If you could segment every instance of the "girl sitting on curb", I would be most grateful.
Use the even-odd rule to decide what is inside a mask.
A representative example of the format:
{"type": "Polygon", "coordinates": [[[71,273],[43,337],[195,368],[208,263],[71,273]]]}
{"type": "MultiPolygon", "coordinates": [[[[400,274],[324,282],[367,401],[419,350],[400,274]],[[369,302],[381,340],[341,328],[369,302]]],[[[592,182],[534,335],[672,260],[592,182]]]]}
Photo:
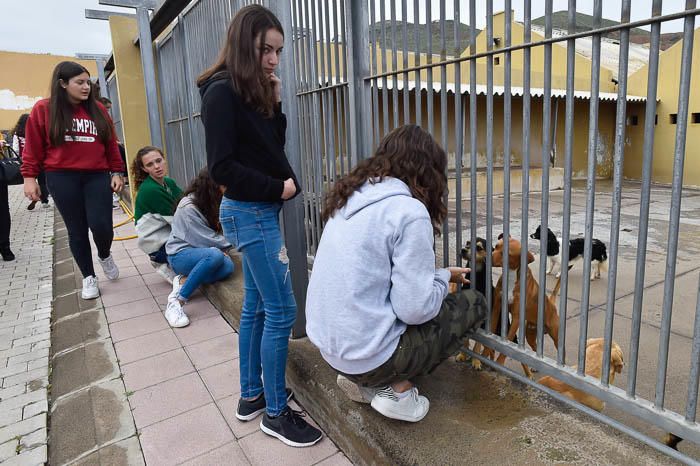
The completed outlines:
{"type": "Polygon", "coordinates": [[[226,251],[232,247],[222,234],[219,219],[219,209],[223,193],[210,177],[207,168],[203,168],[186,190],[185,195],[180,201],[175,212],[171,233],[165,247],[170,265],[177,274],[173,280],[173,289],[169,296],[165,316],[172,327],[183,327],[189,325],[189,320],[182,307],[198,287],[204,283],[212,283],[225,279],[233,272],[234,266],[226,251]]]}

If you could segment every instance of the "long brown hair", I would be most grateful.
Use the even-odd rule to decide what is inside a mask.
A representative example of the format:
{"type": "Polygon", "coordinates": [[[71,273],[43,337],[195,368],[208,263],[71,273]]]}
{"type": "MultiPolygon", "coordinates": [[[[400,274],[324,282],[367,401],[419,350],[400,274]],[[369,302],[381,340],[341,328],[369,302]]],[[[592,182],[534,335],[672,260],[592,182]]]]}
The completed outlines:
{"type": "Polygon", "coordinates": [[[222,230],[219,219],[219,210],[223,195],[218,185],[211,179],[207,167],[204,167],[190,183],[184,193],[185,196],[193,193],[193,203],[205,218],[212,229],[220,233],[222,230]]]}
{"type": "MultiPolygon", "coordinates": [[[[49,139],[54,147],[59,146],[65,142],[65,134],[72,129],[73,109],[67,95],[67,91],[61,86],[61,82],[68,83],[70,79],[83,73],[89,74],[88,70],[80,64],[69,61],[63,61],[56,66],[53,72],[50,85],[49,122],[50,120],[49,139]]],[[[114,137],[112,126],[107,117],[96,101],[94,85],[91,84],[87,100],[80,103],[95,123],[99,139],[106,144],[114,137]]]]}
{"type": "Polygon", "coordinates": [[[143,157],[151,152],[158,152],[164,158],[163,152],[160,148],[153,146],[145,146],[138,151],[132,163],[131,168],[135,190],[138,190],[140,186],[150,175],[144,171],[143,157]]]}
{"type": "Polygon", "coordinates": [[[264,74],[261,63],[262,51],[255,50],[265,43],[267,30],[274,29],[284,36],[284,32],[279,21],[271,11],[259,5],[249,5],[239,10],[229,25],[225,43],[214,65],[202,73],[196,81],[199,88],[211,77],[226,77],[232,80],[233,88],[237,94],[241,96],[246,104],[268,117],[272,117],[275,101],[273,88],[268,79],[264,74]],[[256,39],[259,35],[261,44],[256,45],[256,39]]]}
{"type": "Polygon", "coordinates": [[[326,196],[322,217],[325,223],[336,211],[346,205],[348,198],[367,181],[374,182],[380,181],[385,177],[394,177],[404,182],[409,188],[413,197],[421,201],[425,206],[430,216],[435,234],[440,234],[440,227],[447,213],[443,198],[447,190],[447,178],[445,172],[447,164],[447,158],[445,152],[428,132],[416,125],[406,125],[395,129],[386,135],[380,142],[373,157],[362,161],[346,176],[338,180],[326,196]]]}

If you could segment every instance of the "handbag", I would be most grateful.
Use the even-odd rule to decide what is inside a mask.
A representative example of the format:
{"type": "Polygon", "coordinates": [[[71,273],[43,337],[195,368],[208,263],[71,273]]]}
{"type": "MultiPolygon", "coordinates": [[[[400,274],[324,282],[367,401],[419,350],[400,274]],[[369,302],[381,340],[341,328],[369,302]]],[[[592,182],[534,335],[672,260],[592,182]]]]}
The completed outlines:
{"type": "Polygon", "coordinates": [[[0,158],[0,182],[4,182],[8,185],[16,185],[23,184],[23,178],[20,169],[22,161],[20,156],[9,146],[7,148],[10,154],[14,156],[0,158]]]}

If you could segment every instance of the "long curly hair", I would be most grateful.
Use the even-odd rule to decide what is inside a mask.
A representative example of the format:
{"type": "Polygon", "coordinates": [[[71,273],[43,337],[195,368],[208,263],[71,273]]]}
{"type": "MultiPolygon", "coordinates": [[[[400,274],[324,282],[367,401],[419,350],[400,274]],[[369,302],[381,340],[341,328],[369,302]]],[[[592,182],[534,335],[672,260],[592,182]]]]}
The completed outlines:
{"type": "Polygon", "coordinates": [[[193,203],[198,210],[202,213],[210,227],[215,231],[221,233],[222,229],[219,218],[219,210],[223,195],[223,193],[219,186],[212,179],[209,174],[207,167],[204,167],[190,183],[183,194],[186,196],[193,193],[193,203]]]}
{"type": "Polygon", "coordinates": [[[165,159],[163,152],[160,148],[153,146],[145,146],[138,151],[131,165],[131,170],[135,190],[138,190],[140,186],[150,175],[144,170],[143,157],[151,152],[158,152],[165,159]]]}
{"type": "Polygon", "coordinates": [[[409,188],[413,197],[421,201],[425,206],[430,216],[435,234],[439,235],[441,231],[440,227],[447,214],[447,210],[443,198],[447,191],[447,179],[446,174],[447,158],[445,152],[429,133],[415,125],[406,125],[395,129],[386,135],[380,142],[373,157],[362,161],[347,175],[337,181],[333,187],[326,195],[322,218],[324,222],[331,218],[337,210],[345,206],[349,197],[367,181],[374,182],[380,181],[385,177],[394,177],[404,182],[409,188]]]}

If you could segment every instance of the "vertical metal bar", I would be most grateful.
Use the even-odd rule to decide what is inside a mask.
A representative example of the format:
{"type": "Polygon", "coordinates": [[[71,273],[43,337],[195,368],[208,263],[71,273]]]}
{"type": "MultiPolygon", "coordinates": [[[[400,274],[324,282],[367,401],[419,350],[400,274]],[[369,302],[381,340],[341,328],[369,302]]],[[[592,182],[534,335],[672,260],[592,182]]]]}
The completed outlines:
{"type": "MultiPolygon", "coordinates": [[[[598,132],[599,96],[601,41],[601,34],[594,34],[592,40],[591,91],[591,96],[589,114],[587,198],[586,209],[585,241],[584,252],[582,291],[578,356],[578,373],[582,376],[585,372],[585,355],[587,336],[590,292],[590,281],[594,214],[595,204],[595,187],[598,132]]],[[[599,28],[601,24],[602,10],[602,0],[594,0],[594,10],[593,29],[599,28]]]]}
{"type": "MultiPolygon", "coordinates": [[[[312,196],[314,204],[313,213],[315,219],[314,238],[314,245],[318,245],[320,238],[322,223],[320,216],[321,204],[321,193],[323,192],[322,167],[322,150],[321,133],[318,123],[320,119],[319,111],[321,106],[319,100],[319,93],[314,91],[311,95],[309,106],[309,112],[312,143],[312,150],[310,153],[313,179],[312,196]]],[[[317,0],[311,0],[312,6],[307,5],[307,12],[310,12],[310,34],[311,76],[311,89],[317,91],[320,86],[320,79],[322,70],[319,69],[319,53],[317,47],[317,31],[318,31],[315,5],[317,0]]]]}
{"type": "MultiPolygon", "coordinates": [[[[433,79],[433,67],[429,67],[427,70],[427,106],[428,132],[432,135],[434,135],[434,114],[433,110],[434,102],[433,79]]],[[[432,64],[432,23],[431,16],[432,2],[431,0],[427,0],[426,13],[427,51],[426,58],[428,64],[432,64]]]]}
{"type": "MultiPolygon", "coordinates": [[[[448,145],[448,126],[447,93],[447,75],[446,64],[440,67],[441,73],[440,106],[441,128],[441,134],[442,146],[445,152],[449,154],[448,145]]],[[[446,8],[445,1],[441,1],[439,10],[440,44],[440,55],[441,61],[445,60],[447,55],[446,50],[446,32],[445,28],[446,8]]],[[[449,265],[449,247],[450,243],[449,230],[449,220],[447,215],[443,221],[441,238],[443,249],[442,256],[444,268],[449,265]]],[[[448,206],[448,194],[446,191],[443,196],[445,205],[448,206]]],[[[446,166],[446,177],[450,169],[446,166]]]]}
{"type": "MultiPolygon", "coordinates": [[[[455,233],[455,258],[457,266],[462,266],[462,258],[461,254],[462,240],[462,172],[464,144],[463,138],[464,134],[463,121],[462,93],[461,86],[461,68],[462,64],[458,63],[455,67],[455,173],[455,193],[456,217],[455,222],[456,226],[455,233]]],[[[454,52],[455,56],[461,55],[460,12],[460,2],[459,0],[454,3],[454,37],[455,47],[454,52]]]]}
{"type": "MultiPolygon", "coordinates": [[[[343,57],[341,61],[343,68],[343,81],[348,82],[348,46],[347,48],[348,40],[348,36],[346,26],[346,21],[345,0],[339,0],[340,4],[340,25],[342,36],[342,45],[343,57]]],[[[367,17],[365,17],[365,22],[367,21],[367,17]]]]}
{"type": "MultiPolygon", "coordinates": [[[[371,27],[369,28],[371,49],[370,53],[371,61],[371,73],[374,74],[378,73],[378,43],[379,41],[376,36],[375,0],[370,0],[369,10],[371,27]]],[[[379,93],[378,89],[379,79],[373,79],[371,83],[372,91],[373,119],[373,146],[377,145],[380,139],[379,104],[379,93]]],[[[354,78],[355,76],[351,71],[350,75],[354,78]]],[[[351,4],[349,9],[352,9],[351,4]]]]}
{"type": "MultiPolygon", "coordinates": [[[[344,128],[344,117],[345,113],[342,109],[342,97],[344,90],[341,88],[336,88],[334,91],[335,124],[337,128],[338,156],[339,167],[335,168],[334,176],[341,176],[345,173],[343,169],[344,161],[346,156],[345,151],[343,132],[344,128]]],[[[338,16],[338,2],[335,0],[332,2],[333,12],[333,28],[335,32],[335,40],[332,45],[334,50],[335,66],[334,76],[336,83],[342,82],[346,82],[341,73],[340,62],[340,53],[341,35],[342,31],[338,16]]],[[[342,3],[343,0],[337,0],[342,3]]],[[[343,40],[343,48],[345,44],[343,40]]]]}
{"type": "Polygon", "coordinates": [[[136,10],[137,21],[139,33],[139,42],[141,61],[144,77],[144,81],[148,110],[149,126],[152,145],[163,148],[163,139],[161,129],[160,107],[159,106],[154,62],[153,51],[153,47],[148,9],[144,7],[138,7],[136,10]]]}
{"type": "Polygon", "coordinates": [[[391,32],[391,38],[392,72],[394,72],[392,77],[393,85],[392,93],[393,101],[393,105],[392,112],[394,117],[393,120],[393,127],[395,128],[399,126],[398,89],[398,76],[396,73],[398,66],[397,59],[398,61],[397,52],[398,50],[396,38],[396,7],[395,0],[390,0],[390,10],[391,32]]]}
{"type": "Polygon", "coordinates": [[[698,395],[698,387],[700,380],[700,281],[699,281],[696,305],[696,309],[692,347],[692,351],[690,361],[691,367],[688,384],[685,419],[689,422],[695,422],[696,418],[698,395]]]}
{"type": "MultiPolygon", "coordinates": [[[[380,15],[381,41],[380,45],[381,61],[381,69],[382,73],[386,73],[388,71],[387,66],[386,54],[387,46],[385,11],[385,0],[380,0],[380,15]]],[[[383,123],[383,131],[382,136],[387,134],[390,130],[388,99],[389,101],[388,84],[388,80],[385,75],[382,79],[382,87],[381,91],[382,99],[383,123]]]]}
{"type": "Polygon", "coordinates": [[[103,59],[97,59],[95,60],[98,76],[98,80],[100,87],[100,93],[102,97],[109,98],[109,90],[106,82],[104,68],[105,63],[103,59]]]}
{"type": "MultiPolygon", "coordinates": [[[[326,181],[326,186],[329,191],[335,179],[336,159],[335,125],[333,113],[335,100],[334,95],[336,88],[325,92],[324,122],[326,141],[326,165],[328,177],[326,181]]],[[[337,70],[334,73],[331,51],[332,44],[330,28],[330,8],[328,2],[324,2],[325,38],[325,44],[327,63],[327,80],[331,85],[336,84],[337,70]]]]}
{"type": "MultiPolygon", "coordinates": [[[[610,371],[610,358],[612,345],[616,286],[619,235],[621,206],[621,199],[625,136],[628,59],[629,49],[629,29],[621,29],[620,34],[619,68],[618,75],[618,95],[614,152],[613,165],[614,163],[611,231],[610,236],[608,262],[609,266],[606,315],[605,322],[604,339],[603,366],[601,376],[601,384],[608,387],[610,371]]],[[[621,22],[626,23],[630,22],[631,0],[624,0],[621,9],[621,22]]]]}
{"type": "MultiPolygon", "coordinates": [[[[486,123],[487,186],[486,205],[486,250],[490,251],[492,242],[493,214],[493,167],[494,163],[493,140],[494,109],[493,98],[493,55],[488,55],[486,63],[487,67],[486,123]]],[[[493,50],[493,0],[486,0],[486,47],[487,51],[493,50]]],[[[492,259],[490,254],[486,254],[486,276],[491,278],[492,270],[492,259]]],[[[487,309],[491,310],[493,306],[491,289],[486,286],[486,293],[487,309]]],[[[491,313],[487,312],[489,318],[491,313]]]]}
{"type": "MultiPolygon", "coordinates": [[[[566,338],[568,283],[569,244],[570,234],[571,200],[573,153],[574,119],[575,63],[576,58],[575,49],[575,39],[568,39],[567,44],[567,70],[566,93],[565,128],[565,148],[562,235],[560,273],[561,280],[559,314],[559,335],[557,361],[558,365],[564,365],[566,360],[566,338]]],[[[576,0],[569,0],[568,7],[568,34],[574,34],[576,30],[576,0]]]]}
{"type": "MultiPolygon", "coordinates": [[[[542,183],[541,206],[541,219],[539,283],[538,302],[536,352],[542,358],[544,342],[544,314],[546,294],[546,278],[548,230],[550,145],[551,141],[551,86],[552,64],[552,44],[544,44],[544,74],[543,107],[542,142],[542,183]]],[[[552,38],[552,0],[547,0],[545,6],[545,38],[552,38]]]]}
{"type": "MultiPolygon", "coordinates": [[[[659,345],[655,401],[655,407],[663,408],[664,402],[670,333],[678,242],[683,177],[687,127],[688,123],[690,84],[692,61],[695,15],[684,17],[684,25],[681,64],[675,143],[671,205],[664,284],[664,288],[659,345]]],[[[686,0],[686,10],[696,8],[696,0],[686,0]]]]}
{"type": "MultiPolygon", "coordinates": [[[[283,212],[285,242],[287,246],[291,273],[292,286],[297,305],[297,316],[292,333],[295,338],[304,336],[306,323],[305,312],[306,291],[308,283],[307,251],[305,241],[303,196],[298,196],[284,204],[283,212]]],[[[294,63],[293,48],[291,44],[283,49],[280,64],[280,77],[282,81],[282,98],[291,104],[285,107],[285,112],[290,121],[298,121],[297,107],[294,103],[296,92],[295,88],[296,78],[294,63]]],[[[285,152],[292,168],[296,173],[300,173],[302,169],[302,161],[300,141],[300,136],[295,124],[288,128],[286,139],[285,152]]],[[[275,2],[275,12],[284,30],[292,32],[292,15],[290,2],[275,2]]]]}
{"type": "MultiPolygon", "coordinates": [[[[350,34],[347,42],[348,54],[351,58],[348,62],[348,77],[350,77],[349,96],[349,111],[346,115],[349,120],[349,137],[352,166],[356,165],[358,161],[369,156],[371,152],[372,142],[372,120],[368,116],[370,109],[370,93],[369,82],[363,78],[369,74],[369,50],[367,42],[369,24],[367,24],[368,13],[366,0],[359,2],[348,2],[346,9],[346,22],[349,26],[350,34]]],[[[374,115],[377,116],[376,100],[374,100],[374,115]]]]}
{"type": "MultiPolygon", "coordinates": [[[[419,14],[420,13],[419,6],[419,0],[414,0],[414,31],[415,37],[414,41],[415,49],[415,55],[414,65],[420,65],[421,63],[420,37],[419,14]]],[[[415,74],[415,86],[414,90],[415,102],[415,108],[416,124],[422,127],[422,108],[421,99],[422,87],[420,71],[416,69],[415,74]]]]}
{"type": "MultiPolygon", "coordinates": [[[[470,242],[470,257],[476,258],[477,210],[477,104],[478,97],[476,88],[477,74],[476,59],[471,59],[469,63],[470,67],[469,80],[469,97],[470,115],[469,119],[470,131],[470,242]]],[[[475,0],[470,0],[469,7],[470,45],[469,55],[476,55],[476,11],[475,0]]],[[[470,276],[471,288],[474,289],[476,282],[476,268],[472,266],[472,270],[470,276]]],[[[486,322],[486,328],[490,330],[490,322],[486,322]]],[[[487,320],[489,317],[490,312],[487,312],[487,320]]]]}
{"type": "MultiPolygon", "coordinates": [[[[529,174],[530,152],[530,120],[531,108],[530,83],[531,49],[527,48],[523,50],[523,124],[522,167],[522,193],[521,250],[519,275],[520,290],[518,340],[518,345],[524,349],[525,339],[524,331],[526,326],[525,318],[526,276],[528,264],[527,258],[529,202],[529,174]]],[[[524,7],[524,42],[528,44],[531,40],[531,0],[525,0],[524,7]]]]}
{"type": "MultiPolygon", "coordinates": [[[[504,257],[509,257],[509,241],[506,239],[510,237],[510,200],[511,188],[510,184],[511,168],[511,123],[512,117],[511,74],[511,52],[505,52],[504,57],[504,91],[503,95],[504,101],[504,184],[503,215],[503,234],[505,239],[503,245],[503,251],[504,257]]],[[[505,47],[510,47],[512,40],[512,9],[511,0],[505,0],[504,33],[504,43],[505,47]]],[[[500,333],[502,337],[506,337],[507,333],[508,311],[508,297],[507,293],[501,293],[501,316],[500,320],[501,324],[500,333]]],[[[511,272],[507,266],[503,268],[503,283],[508,283],[508,279],[511,272]]]]}
{"type": "MultiPolygon", "coordinates": [[[[409,67],[408,54],[408,35],[407,0],[401,0],[402,8],[402,42],[403,46],[402,49],[403,69],[407,69],[409,67]]],[[[406,125],[410,124],[410,111],[409,88],[409,76],[408,72],[404,72],[402,76],[403,87],[403,124],[406,125]]]]}

